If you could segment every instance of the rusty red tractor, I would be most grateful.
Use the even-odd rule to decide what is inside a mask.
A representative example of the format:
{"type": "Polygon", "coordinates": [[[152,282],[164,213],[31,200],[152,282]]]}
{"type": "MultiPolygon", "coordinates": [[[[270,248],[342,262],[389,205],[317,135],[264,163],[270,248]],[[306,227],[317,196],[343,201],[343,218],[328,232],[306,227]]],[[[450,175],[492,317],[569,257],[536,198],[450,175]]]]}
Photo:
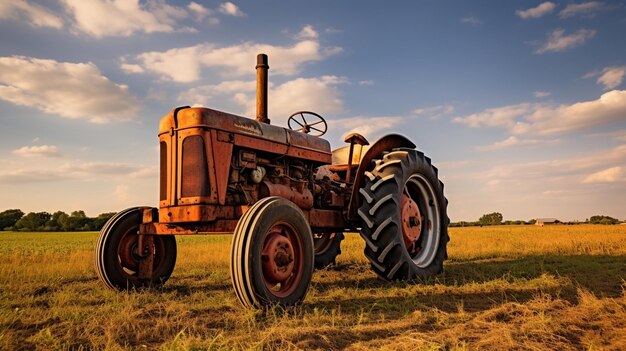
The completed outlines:
{"type": "Polygon", "coordinates": [[[399,134],[386,135],[371,145],[363,136],[354,133],[347,136],[344,147],[331,151],[329,142],[319,137],[327,131],[327,123],[319,114],[305,111],[294,113],[288,120],[288,128],[273,126],[267,116],[267,56],[261,53],[257,58],[257,116],[255,120],[205,108],[178,107],[161,119],[158,133],[160,149],[160,197],[158,208],[136,207],[119,212],[105,224],[96,243],[95,264],[100,280],[110,288],[124,290],[164,284],[173,272],[177,251],[175,235],[216,234],[234,233],[231,248],[231,276],[236,295],[245,306],[261,307],[272,304],[293,305],[304,300],[314,269],[332,264],[339,253],[344,232],[359,232],[365,243],[364,252],[376,274],[384,280],[417,280],[431,277],[443,271],[443,262],[447,257],[448,228],[447,203],[437,170],[423,153],[415,149],[414,143],[399,134]]]}

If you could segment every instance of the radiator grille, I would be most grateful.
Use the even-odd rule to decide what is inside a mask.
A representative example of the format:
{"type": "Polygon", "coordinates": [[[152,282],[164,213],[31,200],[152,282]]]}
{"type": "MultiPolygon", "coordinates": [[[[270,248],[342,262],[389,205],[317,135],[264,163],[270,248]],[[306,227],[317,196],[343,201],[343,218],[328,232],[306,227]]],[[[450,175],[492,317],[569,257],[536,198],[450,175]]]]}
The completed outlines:
{"type": "Polygon", "coordinates": [[[160,201],[167,200],[167,169],[168,171],[167,156],[168,151],[167,148],[167,144],[164,142],[160,142],[160,201]]]}
{"type": "Polygon", "coordinates": [[[182,192],[181,197],[204,196],[210,196],[210,186],[208,176],[208,170],[206,150],[203,138],[197,134],[184,139],[182,147],[182,182],[181,186],[182,192]]]}

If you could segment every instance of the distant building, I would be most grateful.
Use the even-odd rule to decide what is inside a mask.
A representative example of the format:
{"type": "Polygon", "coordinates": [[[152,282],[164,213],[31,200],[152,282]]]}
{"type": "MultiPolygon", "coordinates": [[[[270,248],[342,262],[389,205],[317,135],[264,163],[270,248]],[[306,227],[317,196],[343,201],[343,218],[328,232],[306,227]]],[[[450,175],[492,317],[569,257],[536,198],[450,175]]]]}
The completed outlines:
{"type": "Polygon", "coordinates": [[[562,222],[555,218],[537,218],[536,221],[535,225],[539,226],[550,225],[559,224],[562,222]]]}

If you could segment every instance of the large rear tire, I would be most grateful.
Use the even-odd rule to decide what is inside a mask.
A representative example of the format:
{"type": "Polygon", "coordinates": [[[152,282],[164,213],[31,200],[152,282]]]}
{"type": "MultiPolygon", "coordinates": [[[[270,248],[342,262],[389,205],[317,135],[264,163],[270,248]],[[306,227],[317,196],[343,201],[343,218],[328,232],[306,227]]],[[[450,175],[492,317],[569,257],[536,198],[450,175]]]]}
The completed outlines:
{"type": "Polygon", "coordinates": [[[142,207],[136,207],[121,211],[108,220],[101,231],[96,244],[94,257],[96,270],[99,278],[105,285],[113,289],[126,290],[133,288],[154,287],[160,286],[166,282],[172,274],[176,261],[177,248],[174,236],[154,236],[151,250],[154,256],[152,277],[140,280],[138,276],[140,263],[143,258],[138,255],[138,231],[142,218],[142,207]]]}
{"type": "Polygon", "coordinates": [[[432,165],[430,159],[421,152],[411,149],[397,149],[385,155],[382,160],[377,160],[373,170],[365,173],[367,179],[364,187],[359,190],[364,202],[357,212],[363,221],[361,235],[366,240],[365,255],[369,260],[374,271],[384,280],[409,280],[429,278],[443,271],[443,263],[447,256],[446,246],[449,239],[447,228],[450,220],[447,215],[447,201],[443,193],[443,183],[439,181],[437,169],[432,165]]]}
{"type": "Polygon", "coordinates": [[[269,197],[260,200],[248,209],[237,224],[231,246],[231,278],[237,296],[243,305],[249,307],[262,307],[274,304],[289,306],[300,303],[305,297],[309,287],[313,272],[314,256],[312,233],[304,214],[296,205],[286,199],[278,197],[269,197]]]}

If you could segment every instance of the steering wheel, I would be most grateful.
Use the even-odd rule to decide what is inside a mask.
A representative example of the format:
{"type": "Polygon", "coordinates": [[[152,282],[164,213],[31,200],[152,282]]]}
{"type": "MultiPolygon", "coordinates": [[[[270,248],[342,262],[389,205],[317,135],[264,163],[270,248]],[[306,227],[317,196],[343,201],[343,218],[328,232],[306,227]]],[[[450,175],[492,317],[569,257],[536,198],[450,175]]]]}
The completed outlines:
{"type": "Polygon", "coordinates": [[[323,117],[316,113],[308,111],[300,111],[291,115],[288,120],[288,125],[289,129],[302,132],[308,135],[312,131],[318,132],[310,135],[314,136],[319,137],[325,134],[327,130],[327,123],[323,117]],[[310,115],[308,122],[304,115],[310,115]]]}

